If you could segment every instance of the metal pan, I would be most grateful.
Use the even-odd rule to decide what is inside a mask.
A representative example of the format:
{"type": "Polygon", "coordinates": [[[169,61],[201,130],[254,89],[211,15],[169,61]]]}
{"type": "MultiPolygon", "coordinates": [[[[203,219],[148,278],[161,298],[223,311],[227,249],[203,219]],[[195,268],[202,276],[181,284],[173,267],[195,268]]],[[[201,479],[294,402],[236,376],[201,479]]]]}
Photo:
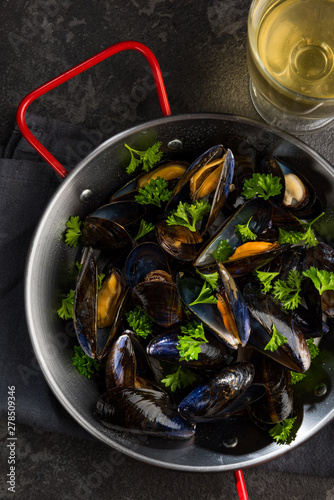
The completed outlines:
{"type": "MultiPolygon", "coordinates": [[[[77,251],[64,245],[62,240],[65,221],[72,215],[78,215],[82,218],[107,200],[110,194],[122,186],[126,180],[122,166],[126,161],[124,143],[140,146],[150,145],[157,140],[161,141],[164,149],[176,158],[182,157],[194,158],[209,147],[221,142],[235,152],[260,158],[269,153],[279,156],[308,178],[321,196],[325,205],[325,215],[320,229],[321,237],[330,244],[334,244],[334,226],[331,220],[334,207],[334,172],[331,166],[318,154],[296,138],[257,122],[240,117],[218,114],[194,114],[171,116],[163,85],[159,98],[165,117],[131,128],[107,140],[86,157],[66,178],[49,203],[39,223],[32,241],[27,261],[25,280],[25,307],[30,336],[36,355],[48,384],[60,402],[75,420],[92,435],[114,448],[132,457],[154,465],[188,471],[227,471],[258,465],[281,456],[305,442],[334,418],[334,358],[333,331],[325,336],[321,343],[321,355],[313,362],[310,386],[302,391],[296,388],[296,398],[301,424],[295,440],[289,445],[278,445],[264,432],[247,419],[230,419],[223,423],[201,426],[192,441],[180,442],[134,436],[106,429],[93,417],[93,409],[101,391],[93,381],[79,375],[72,365],[72,348],[76,343],[71,325],[58,319],[56,311],[59,306],[59,296],[73,286],[73,279],[68,270],[77,258],[77,251]]],[[[32,99],[43,93],[38,89],[23,101],[18,112],[18,123],[26,138],[39,150],[40,144],[36,145],[25,125],[24,114],[32,99]]],[[[58,163],[53,164],[53,157],[42,152],[43,156],[64,178],[68,172],[58,163]]],[[[131,45],[124,48],[142,49],[142,45],[126,41],[131,45]]],[[[67,73],[62,75],[65,82],[67,78],[67,73]]]]}

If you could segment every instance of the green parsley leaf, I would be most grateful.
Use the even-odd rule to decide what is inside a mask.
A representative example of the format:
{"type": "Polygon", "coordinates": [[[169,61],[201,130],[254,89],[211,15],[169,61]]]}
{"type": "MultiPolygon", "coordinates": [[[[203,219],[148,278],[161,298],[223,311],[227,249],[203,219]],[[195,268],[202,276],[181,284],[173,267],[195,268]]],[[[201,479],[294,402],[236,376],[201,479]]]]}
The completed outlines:
{"type": "Polygon", "coordinates": [[[294,385],[305,378],[306,377],[306,373],[300,373],[292,371],[291,372],[291,384],[294,385]]]}
{"type": "Polygon", "coordinates": [[[312,266],[310,268],[302,273],[306,277],[311,279],[315,287],[318,291],[320,295],[327,290],[334,290],[334,273],[329,271],[324,270],[320,270],[312,266]]]}
{"type": "Polygon", "coordinates": [[[97,360],[89,357],[84,352],[80,346],[74,346],[74,355],[72,358],[73,365],[77,368],[80,374],[90,378],[92,374],[100,369],[100,365],[97,360]]]}
{"type": "Polygon", "coordinates": [[[279,272],[266,272],[258,270],[257,269],[254,273],[255,275],[261,283],[263,287],[262,290],[263,293],[267,293],[271,290],[272,286],[273,286],[271,282],[275,278],[279,275],[279,272]]]}
{"type": "Polygon", "coordinates": [[[292,417],[294,418],[289,418],[284,420],[284,421],[278,423],[271,429],[269,431],[270,436],[277,442],[282,444],[287,443],[288,439],[290,436],[292,429],[297,417],[292,417]]]}
{"type": "Polygon", "coordinates": [[[293,244],[297,244],[302,241],[303,241],[304,236],[304,232],[291,231],[285,230],[279,227],[279,231],[278,242],[280,244],[288,243],[293,244]]]}
{"type": "Polygon", "coordinates": [[[213,295],[211,286],[205,281],[203,284],[202,288],[198,296],[189,306],[192,306],[201,303],[207,303],[216,304],[217,302],[217,298],[213,295]]]}
{"type": "Polygon", "coordinates": [[[135,240],[137,240],[139,239],[153,230],[154,230],[154,224],[146,222],[144,219],[141,219],[140,224],[137,235],[136,234],[135,240]]]}
{"type": "Polygon", "coordinates": [[[77,268],[80,274],[82,268],[82,264],[78,261],[77,262],[76,260],[75,265],[77,268]]]}
{"type": "Polygon", "coordinates": [[[81,222],[79,216],[73,216],[64,224],[66,225],[68,229],[66,230],[65,237],[65,243],[70,246],[72,247],[76,247],[78,245],[80,237],[82,233],[81,231],[81,227],[82,221],[81,222]]]}
{"type": "Polygon", "coordinates": [[[312,360],[317,357],[320,352],[320,350],[318,346],[314,343],[314,339],[312,338],[306,340],[310,353],[311,359],[312,360]]]}
{"type": "Polygon", "coordinates": [[[302,222],[300,221],[302,225],[306,230],[303,234],[303,240],[305,245],[312,246],[316,246],[318,243],[318,241],[311,226],[320,218],[324,215],[324,211],[312,221],[310,223],[302,222]]]}
{"type": "Polygon", "coordinates": [[[202,323],[193,322],[188,324],[187,327],[181,325],[181,332],[184,336],[178,336],[179,341],[177,347],[179,351],[180,360],[184,360],[188,361],[193,360],[197,360],[198,356],[201,351],[201,344],[208,342],[205,336],[203,325],[202,323]]]}
{"type": "Polygon", "coordinates": [[[280,178],[271,174],[266,174],[254,173],[251,178],[244,181],[243,189],[241,194],[247,199],[253,198],[255,196],[263,197],[266,201],[270,197],[275,196],[281,192],[282,186],[280,178]]]}
{"type": "Polygon", "coordinates": [[[282,280],[278,280],[274,283],[273,290],[273,295],[277,300],[281,301],[285,309],[289,309],[291,310],[297,308],[301,301],[301,295],[300,297],[302,276],[297,270],[290,270],[286,282],[282,280]]]}
{"type": "Polygon", "coordinates": [[[73,312],[74,302],[75,290],[71,289],[65,298],[62,299],[61,307],[57,310],[57,313],[60,318],[66,320],[73,319],[73,312]]]}
{"type": "Polygon", "coordinates": [[[271,339],[268,343],[264,348],[264,350],[269,350],[273,352],[280,346],[286,343],[287,342],[287,338],[281,334],[280,333],[277,329],[275,325],[273,323],[272,330],[272,335],[271,339]]]}
{"type": "Polygon", "coordinates": [[[197,200],[192,204],[184,202],[184,203],[180,201],[177,209],[171,212],[166,221],[168,225],[178,225],[185,226],[193,232],[197,231],[196,230],[196,224],[202,220],[204,216],[210,213],[211,206],[207,200],[197,200]]]}
{"type": "Polygon", "coordinates": [[[207,274],[203,273],[202,273],[196,269],[196,272],[206,281],[207,281],[213,290],[216,290],[217,286],[218,278],[218,272],[208,273],[207,274]]]}
{"type": "Polygon", "coordinates": [[[104,273],[100,273],[99,275],[98,273],[98,284],[97,286],[99,291],[101,288],[103,283],[104,277],[105,279],[105,275],[104,273]]]}
{"type": "Polygon", "coordinates": [[[174,392],[178,389],[181,389],[193,384],[196,380],[196,375],[188,369],[184,367],[180,366],[175,370],[169,374],[163,379],[161,381],[166,387],[170,387],[171,391],[174,392]]]}
{"type": "Polygon", "coordinates": [[[144,310],[137,306],[136,306],[134,310],[127,312],[125,315],[130,326],[135,333],[140,336],[144,338],[151,334],[152,334],[153,320],[146,314],[144,310]]]}
{"type": "Polygon", "coordinates": [[[162,142],[158,142],[144,151],[140,151],[136,150],[125,144],[125,147],[129,150],[131,157],[130,162],[126,169],[126,173],[130,174],[135,171],[138,166],[142,163],[142,169],[147,172],[151,170],[161,159],[163,155],[163,151],[159,151],[162,142]]]}
{"type": "Polygon", "coordinates": [[[160,177],[155,178],[157,179],[151,179],[149,183],[148,181],[143,188],[138,188],[138,193],[135,197],[136,201],[141,204],[152,204],[161,207],[161,203],[169,200],[171,193],[171,191],[167,189],[169,183],[164,179],[160,177]]]}
{"type": "Polygon", "coordinates": [[[252,240],[253,241],[257,239],[257,235],[250,230],[249,225],[252,219],[252,217],[250,217],[250,218],[246,224],[238,224],[234,227],[239,234],[243,242],[248,242],[246,241],[252,240]]]}
{"type": "Polygon", "coordinates": [[[217,249],[212,253],[213,257],[220,262],[223,262],[227,260],[234,252],[233,248],[231,246],[228,242],[227,240],[220,239],[217,249]]]}

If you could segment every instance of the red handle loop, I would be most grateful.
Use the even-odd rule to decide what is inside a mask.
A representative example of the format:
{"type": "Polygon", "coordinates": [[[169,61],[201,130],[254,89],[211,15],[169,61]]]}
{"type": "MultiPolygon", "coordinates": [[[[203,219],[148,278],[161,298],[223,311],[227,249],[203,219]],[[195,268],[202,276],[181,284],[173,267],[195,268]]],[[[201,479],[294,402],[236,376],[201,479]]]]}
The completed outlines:
{"type": "Polygon", "coordinates": [[[248,500],[248,496],[243,474],[242,470],[236,470],[235,472],[234,470],[234,475],[238,496],[239,500],[248,500]]]}
{"type": "Polygon", "coordinates": [[[32,146],[51,166],[61,177],[65,178],[68,172],[38,140],[32,133],[28,127],[25,120],[25,116],[28,106],[36,99],[51,90],[114,54],[128,49],[137,50],[145,56],[150,66],[154,79],[163,116],[170,116],[171,112],[164,83],[158,62],[151,50],[143,44],[135,41],[124,41],[111,46],[61,74],[28,94],[20,103],[17,112],[16,117],[19,128],[22,134],[25,138],[32,146]]]}

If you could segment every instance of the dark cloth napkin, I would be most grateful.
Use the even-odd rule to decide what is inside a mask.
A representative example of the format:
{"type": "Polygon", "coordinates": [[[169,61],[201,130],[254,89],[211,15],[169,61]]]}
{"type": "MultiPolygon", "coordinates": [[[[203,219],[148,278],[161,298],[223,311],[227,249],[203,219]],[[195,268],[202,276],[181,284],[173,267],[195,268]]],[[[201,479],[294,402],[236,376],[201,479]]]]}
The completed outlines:
{"type": "MultiPolygon", "coordinates": [[[[7,397],[8,387],[15,386],[17,424],[27,424],[49,431],[63,433],[87,439],[94,439],[76,423],[63,408],[50,390],[46,382],[33,352],[26,325],[24,307],[23,276],[26,257],[34,230],[47,203],[60,184],[61,179],[24,139],[16,127],[7,145],[0,149],[0,215],[1,219],[0,230],[1,293],[0,376],[1,391],[0,406],[0,418],[7,421],[7,397]]],[[[29,127],[36,136],[65,167],[71,170],[80,159],[85,156],[104,139],[101,133],[90,131],[39,116],[29,116],[27,120],[29,127]]],[[[280,458],[260,467],[283,472],[308,474],[320,476],[334,477],[333,449],[334,437],[334,424],[333,422],[302,446],[280,458]]]]}

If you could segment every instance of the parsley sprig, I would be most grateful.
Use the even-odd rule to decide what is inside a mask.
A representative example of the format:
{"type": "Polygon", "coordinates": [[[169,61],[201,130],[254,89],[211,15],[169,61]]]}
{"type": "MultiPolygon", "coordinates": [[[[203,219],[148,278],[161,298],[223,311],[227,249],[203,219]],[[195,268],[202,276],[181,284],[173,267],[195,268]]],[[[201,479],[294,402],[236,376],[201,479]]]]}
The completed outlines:
{"type": "Polygon", "coordinates": [[[313,229],[312,226],[317,220],[325,214],[323,212],[313,220],[309,223],[301,221],[298,219],[304,231],[292,231],[286,230],[282,228],[279,228],[279,233],[278,242],[281,244],[287,243],[296,244],[300,243],[307,246],[317,246],[318,242],[313,229]]]}
{"type": "Polygon", "coordinates": [[[253,241],[257,239],[257,235],[251,231],[250,227],[249,226],[251,221],[253,217],[250,217],[250,218],[246,224],[238,224],[234,227],[239,234],[243,242],[246,242],[250,240],[253,241]]]}
{"type": "Polygon", "coordinates": [[[180,201],[177,209],[171,212],[166,221],[168,225],[178,225],[185,226],[193,232],[197,231],[196,230],[196,224],[202,220],[204,216],[210,213],[211,206],[207,200],[197,200],[192,204],[180,201]]]}
{"type": "Polygon", "coordinates": [[[217,304],[217,298],[213,294],[217,287],[218,277],[218,272],[215,272],[206,274],[199,272],[201,271],[195,270],[201,277],[204,281],[202,288],[197,298],[193,302],[188,305],[191,306],[201,303],[208,303],[217,304]]]}
{"type": "Polygon", "coordinates": [[[170,373],[163,379],[161,381],[166,387],[170,387],[171,391],[174,392],[178,389],[181,389],[193,384],[196,380],[196,375],[192,371],[180,365],[177,369],[175,366],[174,370],[170,373]]]}
{"type": "Polygon", "coordinates": [[[61,306],[57,311],[58,316],[62,319],[66,320],[73,319],[73,312],[74,302],[75,290],[71,289],[68,293],[66,297],[62,299],[61,304],[61,306]]]}
{"type": "Polygon", "coordinates": [[[137,240],[141,238],[153,230],[155,226],[152,223],[148,222],[147,222],[143,219],[141,219],[140,224],[137,235],[136,234],[135,240],[137,240]]]}
{"type": "Polygon", "coordinates": [[[275,325],[276,324],[273,324],[272,329],[272,335],[271,339],[264,348],[264,350],[269,350],[273,353],[279,347],[287,342],[287,338],[280,333],[277,329],[275,325]]]}
{"type": "Polygon", "coordinates": [[[277,300],[281,301],[285,309],[293,310],[298,307],[301,302],[301,291],[302,275],[296,270],[290,270],[286,281],[278,279],[273,286],[273,295],[277,300]]]}
{"type": "Polygon", "coordinates": [[[190,361],[191,360],[197,360],[198,356],[201,351],[201,344],[208,342],[205,336],[203,325],[203,323],[193,322],[185,326],[181,326],[181,330],[182,336],[178,336],[178,341],[177,349],[179,350],[179,354],[180,360],[190,361]]]}
{"type": "Polygon", "coordinates": [[[228,242],[227,240],[221,239],[219,242],[217,249],[212,253],[213,257],[220,262],[223,262],[227,260],[234,252],[234,251],[232,247],[228,242]]]}
{"type": "Polygon", "coordinates": [[[256,196],[261,197],[266,200],[270,197],[278,195],[282,191],[282,186],[280,178],[271,174],[266,174],[254,173],[251,178],[244,181],[243,189],[241,194],[247,199],[252,198],[256,196]]]}
{"type": "Polygon", "coordinates": [[[303,271],[303,275],[311,279],[314,285],[318,291],[320,295],[327,290],[334,290],[334,273],[324,270],[320,270],[312,266],[307,270],[303,271]]]}
{"type": "Polygon", "coordinates": [[[80,346],[74,346],[74,356],[72,357],[72,361],[73,365],[77,368],[80,374],[90,378],[92,374],[99,370],[100,366],[99,362],[95,359],[88,357],[84,352],[80,346]]]}
{"type": "Polygon", "coordinates": [[[163,155],[163,151],[160,151],[161,142],[157,142],[150,147],[144,151],[135,150],[126,144],[123,145],[130,151],[131,159],[129,164],[126,168],[126,172],[129,174],[133,173],[137,168],[139,166],[142,164],[142,170],[147,172],[151,170],[161,159],[163,155]]]}
{"type": "Polygon", "coordinates": [[[258,270],[257,269],[254,273],[257,278],[261,283],[262,287],[262,291],[263,293],[267,293],[272,289],[273,283],[272,285],[272,280],[276,278],[279,274],[279,272],[266,272],[258,270]]]}
{"type": "MultiPolygon", "coordinates": [[[[315,339],[311,338],[306,340],[309,349],[311,360],[314,360],[318,355],[320,351],[319,347],[314,343],[314,340],[315,339]]],[[[291,384],[293,385],[304,379],[307,375],[307,371],[306,373],[300,373],[292,371],[291,372],[291,384]]]]}
{"type": "Polygon", "coordinates": [[[289,442],[289,437],[291,440],[291,433],[292,429],[297,417],[292,417],[294,418],[288,418],[283,421],[278,423],[271,429],[269,431],[270,436],[277,442],[280,444],[285,444],[289,442]]]}
{"type": "Polygon", "coordinates": [[[136,201],[141,204],[152,204],[156,206],[161,207],[162,202],[165,202],[169,200],[171,193],[171,191],[167,189],[169,183],[164,179],[160,177],[155,178],[157,179],[152,179],[144,185],[144,187],[138,189],[138,193],[135,197],[136,201]]]}
{"type": "Polygon", "coordinates": [[[144,310],[137,306],[136,306],[134,310],[128,311],[125,315],[129,325],[136,334],[141,337],[145,338],[152,333],[153,324],[153,320],[146,314],[144,310]]]}
{"type": "Polygon", "coordinates": [[[69,218],[69,219],[65,224],[68,228],[65,233],[65,242],[68,246],[75,247],[78,245],[80,237],[82,233],[81,228],[82,220],[81,222],[79,216],[73,216],[69,218]]]}

